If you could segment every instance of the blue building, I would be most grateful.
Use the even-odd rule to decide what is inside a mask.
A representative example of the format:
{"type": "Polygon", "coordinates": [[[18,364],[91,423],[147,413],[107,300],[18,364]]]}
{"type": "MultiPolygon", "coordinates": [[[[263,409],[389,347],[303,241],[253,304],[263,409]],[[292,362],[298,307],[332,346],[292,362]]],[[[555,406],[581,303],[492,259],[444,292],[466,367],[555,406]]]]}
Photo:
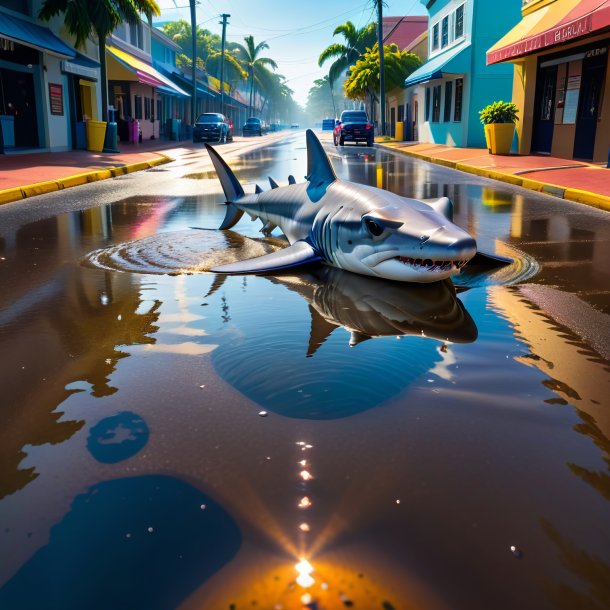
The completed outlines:
{"type": "Polygon", "coordinates": [[[510,66],[486,66],[486,50],[521,19],[521,3],[516,0],[501,2],[492,2],[488,0],[420,0],[429,12],[428,31],[428,61],[409,76],[405,81],[406,99],[413,110],[413,137],[419,141],[462,147],[485,147],[484,131],[479,119],[479,111],[489,103],[499,100],[510,101],[512,94],[513,73],[510,66]]]}

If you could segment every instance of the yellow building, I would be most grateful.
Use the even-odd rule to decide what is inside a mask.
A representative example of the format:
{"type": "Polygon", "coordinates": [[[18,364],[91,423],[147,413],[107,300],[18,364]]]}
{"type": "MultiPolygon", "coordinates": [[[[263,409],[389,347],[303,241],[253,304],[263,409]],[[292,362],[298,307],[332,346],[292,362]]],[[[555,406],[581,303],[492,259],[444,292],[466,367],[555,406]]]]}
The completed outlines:
{"type": "Polygon", "coordinates": [[[604,161],[608,159],[610,140],[610,113],[607,107],[609,79],[607,77],[610,36],[610,0],[523,0],[522,20],[487,52],[487,65],[511,61],[514,65],[513,100],[519,108],[519,121],[517,125],[520,154],[537,153],[584,160],[604,161]]]}

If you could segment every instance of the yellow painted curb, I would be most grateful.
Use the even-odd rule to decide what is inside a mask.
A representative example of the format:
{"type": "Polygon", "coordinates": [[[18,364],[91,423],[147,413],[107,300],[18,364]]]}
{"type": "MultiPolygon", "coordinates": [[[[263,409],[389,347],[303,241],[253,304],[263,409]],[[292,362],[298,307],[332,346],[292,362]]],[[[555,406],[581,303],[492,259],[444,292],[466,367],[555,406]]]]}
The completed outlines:
{"type": "MultiPolygon", "coordinates": [[[[595,207],[610,212],[610,197],[578,189],[551,184],[525,178],[519,175],[503,173],[494,170],[469,165],[465,163],[449,161],[399,148],[385,146],[398,153],[425,161],[482,177],[507,183],[545,194],[595,207]]],[[[380,148],[384,147],[380,142],[380,148]]]]}
{"type": "Polygon", "coordinates": [[[78,186],[89,183],[88,182],[89,173],[80,174],[56,180],[56,182],[59,186],[60,189],[69,188],[74,186],[78,186]]]}
{"type": "Polygon", "coordinates": [[[589,205],[606,211],[610,211],[610,197],[605,196],[578,189],[570,188],[566,188],[564,194],[564,198],[573,201],[589,205]]]}
{"type": "Polygon", "coordinates": [[[25,186],[21,188],[24,198],[27,198],[59,190],[59,186],[56,181],[45,181],[47,182],[36,183],[31,185],[25,186]]]}
{"type": "Polygon", "coordinates": [[[143,170],[173,161],[175,159],[157,152],[159,158],[133,164],[79,174],[55,180],[19,187],[15,187],[10,189],[0,190],[0,205],[55,191],[98,181],[118,176],[137,171],[143,170]]]}
{"type": "Polygon", "coordinates": [[[8,203],[20,200],[24,198],[22,191],[20,187],[14,187],[16,188],[7,189],[0,191],[0,204],[8,203]]]}

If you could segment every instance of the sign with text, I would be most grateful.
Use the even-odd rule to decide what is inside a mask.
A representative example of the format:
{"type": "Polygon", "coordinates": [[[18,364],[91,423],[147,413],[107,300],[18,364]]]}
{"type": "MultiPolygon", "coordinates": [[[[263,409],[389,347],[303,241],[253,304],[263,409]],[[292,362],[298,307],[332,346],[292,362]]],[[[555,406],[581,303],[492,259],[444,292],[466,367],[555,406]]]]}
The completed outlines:
{"type": "Polygon", "coordinates": [[[558,44],[589,34],[592,30],[591,13],[580,18],[567,23],[562,24],[538,34],[525,38],[501,48],[487,53],[487,65],[509,60],[513,58],[534,53],[546,47],[558,44]]]}
{"type": "Polygon", "coordinates": [[[50,107],[50,111],[52,115],[64,115],[63,102],[63,86],[60,84],[55,84],[49,83],[49,91],[50,107]]]}

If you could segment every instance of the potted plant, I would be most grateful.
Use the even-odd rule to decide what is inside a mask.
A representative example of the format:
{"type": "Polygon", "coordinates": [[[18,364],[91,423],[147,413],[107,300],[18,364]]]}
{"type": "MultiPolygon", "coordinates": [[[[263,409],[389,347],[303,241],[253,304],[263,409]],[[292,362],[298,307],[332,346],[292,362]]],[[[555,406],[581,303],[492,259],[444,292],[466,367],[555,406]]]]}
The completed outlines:
{"type": "Polygon", "coordinates": [[[511,102],[498,101],[488,105],[479,112],[481,122],[484,126],[485,136],[488,149],[491,154],[509,155],[514,135],[518,111],[517,105],[511,102]]]}

